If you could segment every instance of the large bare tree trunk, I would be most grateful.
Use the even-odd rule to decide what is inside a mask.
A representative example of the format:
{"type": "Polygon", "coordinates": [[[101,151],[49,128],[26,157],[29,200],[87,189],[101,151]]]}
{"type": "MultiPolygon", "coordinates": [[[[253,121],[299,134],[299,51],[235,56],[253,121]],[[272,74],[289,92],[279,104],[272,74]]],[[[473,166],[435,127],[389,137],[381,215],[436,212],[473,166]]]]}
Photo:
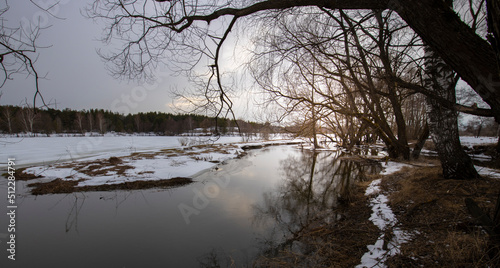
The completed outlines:
{"type": "Polygon", "coordinates": [[[487,6],[488,18],[487,16],[488,24],[488,40],[492,46],[496,54],[497,58],[497,63],[499,66],[499,73],[500,71],[500,0],[487,0],[487,6]]]}
{"type": "MultiPolygon", "coordinates": [[[[477,179],[479,176],[470,158],[463,150],[460,143],[458,130],[457,111],[448,109],[440,105],[438,101],[429,97],[427,98],[428,118],[429,127],[435,147],[441,162],[444,178],[449,179],[477,179]]],[[[426,58],[425,62],[426,76],[426,87],[430,89],[437,95],[454,103],[456,100],[455,92],[456,80],[454,72],[430,47],[426,47],[426,58]]]]}
{"type": "Polygon", "coordinates": [[[421,134],[420,135],[416,144],[412,152],[412,157],[413,159],[417,159],[420,157],[421,151],[423,148],[427,139],[429,138],[430,132],[428,124],[425,124],[421,134]]]}
{"type": "MultiPolygon", "coordinates": [[[[428,0],[407,0],[401,1],[389,2],[389,8],[396,10],[399,15],[420,35],[422,39],[438,53],[447,64],[453,68],[460,76],[464,80],[481,96],[483,100],[489,104],[497,122],[500,122],[500,73],[496,58],[495,52],[491,45],[474,32],[471,28],[461,21],[457,14],[449,7],[449,3],[444,1],[428,0]]],[[[498,0],[490,0],[490,2],[497,2],[498,7],[498,0]]]]}

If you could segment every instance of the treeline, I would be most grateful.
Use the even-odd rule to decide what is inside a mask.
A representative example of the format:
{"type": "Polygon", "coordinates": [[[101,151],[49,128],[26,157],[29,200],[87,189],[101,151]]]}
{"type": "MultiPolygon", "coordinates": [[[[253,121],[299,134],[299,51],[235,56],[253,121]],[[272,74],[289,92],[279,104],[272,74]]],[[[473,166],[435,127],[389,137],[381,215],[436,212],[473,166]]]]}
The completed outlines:
{"type": "Polygon", "coordinates": [[[176,114],[157,112],[138,113],[125,115],[102,109],[94,109],[77,111],[69,109],[60,110],[50,108],[46,109],[12,106],[0,106],[0,132],[9,134],[24,133],[41,133],[45,134],[60,133],[74,133],[97,132],[102,134],[107,132],[138,133],[154,133],[158,135],[177,135],[187,133],[207,134],[236,132],[240,131],[244,133],[268,133],[281,131],[272,125],[239,120],[232,120],[221,118],[216,119],[211,117],[193,114],[176,114]]]}

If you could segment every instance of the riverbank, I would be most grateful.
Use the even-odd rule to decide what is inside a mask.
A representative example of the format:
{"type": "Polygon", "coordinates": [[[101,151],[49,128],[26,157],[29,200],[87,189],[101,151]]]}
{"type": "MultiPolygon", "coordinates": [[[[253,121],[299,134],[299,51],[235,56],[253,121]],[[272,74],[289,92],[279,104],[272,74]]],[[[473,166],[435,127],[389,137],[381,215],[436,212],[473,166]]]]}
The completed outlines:
{"type": "Polygon", "coordinates": [[[488,236],[466,209],[465,198],[471,198],[485,211],[493,213],[500,188],[500,179],[485,177],[481,179],[466,181],[460,180],[448,180],[443,178],[441,168],[438,166],[425,168],[406,167],[399,172],[384,177],[381,182],[382,189],[389,197],[389,204],[398,220],[398,227],[405,231],[417,234],[409,241],[401,245],[400,254],[388,258],[387,263],[389,267],[413,266],[434,267],[495,267],[499,260],[493,260],[489,257],[488,236]]]}
{"type": "Polygon", "coordinates": [[[485,176],[481,179],[468,181],[447,180],[443,179],[439,161],[435,160],[422,160],[406,164],[391,162],[381,174],[366,175],[366,179],[357,182],[335,212],[338,220],[329,225],[316,225],[312,224],[296,233],[295,237],[299,243],[309,248],[308,254],[290,248],[281,252],[276,256],[264,256],[259,259],[258,266],[285,267],[293,266],[364,267],[496,267],[499,259],[493,259],[489,256],[488,235],[474,218],[468,212],[465,203],[465,198],[472,198],[485,211],[490,212],[494,211],[500,185],[500,179],[485,176]]]}
{"type": "Polygon", "coordinates": [[[77,160],[58,162],[47,165],[37,165],[32,167],[20,168],[16,170],[16,179],[21,180],[34,180],[26,185],[31,188],[30,193],[36,195],[96,191],[129,190],[156,188],[169,188],[192,183],[192,177],[201,172],[211,169],[217,169],[218,164],[230,159],[242,157],[248,150],[278,145],[297,144],[303,142],[299,140],[281,139],[266,141],[244,142],[235,142],[231,137],[218,139],[216,144],[213,140],[196,140],[196,145],[188,146],[180,146],[151,151],[135,152],[128,154],[120,154],[106,158],[93,157],[88,160],[81,159],[77,160]]]}
{"type": "MultiPolygon", "coordinates": [[[[339,151],[322,151],[319,156],[300,146],[301,150],[288,146],[294,153],[285,158],[289,152],[277,154],[267,160],[257,157],[252,161],[265,162],[284,156],[268,171],[257,177],[269,181],[270,171],[279,170],[280,185],[269,192],[263,192],[261,186],[257,187],[258,196],[263,195],[264,201],[258,211],[267,213],[290,232],[277,247],[263,247],[263,255],[256,260],[255,266],[288,267],[292,266],[313,267],[323,266],[336,267],[349,267],[454,266],[495,266],[488,256],[488,236],[469,214],[465,207],[465,198],[471,198],[487,211],[493,212],[499,187],[498,170],[491,168],[481,168],[480,172],[485,178],[473,181],[459,181],[443,180],[437,160],[422,160],[418,162],[404,163],[393,162],[384,157],[371,158],[367,157],[345,156],[339,151]],[[372,170],[372,175],[354,170],[372,170]],[[381,165],[384,171],[378,175],[381,165]]],[[[286,140],[278,141],[247,143],[237,142],[202,144],[190,146],[175,146],[176,140],[170,140],[172,148],[129,152],[121,152],[119,157],[93,157],[85,160],[63,161],[49,165],[32,167],[31,179],[48,184],[39,185],[45,193],[65,193],[77,191],[103,191],[99,195],[120,194],[121,190],[173,187],[170,183],[190,184],[189,176],[181,178],[182,172],[195,173],[197,168],[210,168],[215,173],[224,172],[225,167],[216,163],[244,155],[246,150],[256,149],[276,144],[287,144],[286,140]],[[45,179],[36,177],[45,174],[45,179]]],[[[243,182],[247,183],[238,194],[230,195],[220,193],[230,184],[213,184],[212,175],[198,181],[201,188],[184,196],[187,200],[179,201],[201,210],[209,203],[195,203],[193,197],[204,191],[211,197],[243,196],[255,185],[253,176],[244,177],[243,182]],[[204,185],[219,186],[212,189],[204,185]]],[[[41,200],[52,197],[47,195],[36,197],[41,200]]],[[[179,192],[196,184],[177,189],[179,192]]],[[[270,149],[255,151],[259,154],[270,149]]],[[[266,241],[279,241],[273,237],[266,241]]],[[[235,184],[238,179],[230,177],[235,184]]],[[[256,200],[252,197],[244,200],[256,200]]],[[[150,140],[146,145],[153,145],[150,140]]],[[[161,140],[168,143],[168,139],[161,140]]]]}

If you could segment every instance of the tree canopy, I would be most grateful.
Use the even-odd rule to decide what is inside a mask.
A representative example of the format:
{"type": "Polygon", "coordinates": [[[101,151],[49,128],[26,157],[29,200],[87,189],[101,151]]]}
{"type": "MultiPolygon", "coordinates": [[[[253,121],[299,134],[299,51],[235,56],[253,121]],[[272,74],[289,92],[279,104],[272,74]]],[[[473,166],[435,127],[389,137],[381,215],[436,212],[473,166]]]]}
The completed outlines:
{"type": "MultiPolygon", "coordinates": [[[[213,61],[209,66],[209,78],[218,78],[222,75],[219,67],[220,49],[235,24],[242,18],[247,17],[258,20],[262,12],[277,12],[293,8],[316,7],[331,10],[344,9],[393,10],[430,46],[460,75],[490,106],[495,119],[500,122],[500,74],[497,55],[498,51],[498,24],[495,20],[500,12],[497,0],[488,0],[488,6],[490,30],[489,41],[474,32],[449,5],[450,1],[432,0],[354,0],[321,1],[307,0],[286,1],[278,0],[256,1],[182,1],[178,0],[168,1],[140,1],[96,0],[88,10],[89,17],[104,19],[107,23],[105,41],[111,41],[114,37],[125,41],[122,48],[119,52],[106,55],[106,59],[114,63],[114,74],[133,78],[144,77],[163,59],[177,57],[184,52],[196,58],[190,64],[197,63],[204,55],[213,61]],[[225,23],[223,32],[214,32],[209,26],[219,20],[225,23]]],[[[227,96],[221,83],[218,79],[211,88],[220,94],[214,98],[221,103],[221,109],[225,105],[231,108],[232,103],[227,96]]]]}

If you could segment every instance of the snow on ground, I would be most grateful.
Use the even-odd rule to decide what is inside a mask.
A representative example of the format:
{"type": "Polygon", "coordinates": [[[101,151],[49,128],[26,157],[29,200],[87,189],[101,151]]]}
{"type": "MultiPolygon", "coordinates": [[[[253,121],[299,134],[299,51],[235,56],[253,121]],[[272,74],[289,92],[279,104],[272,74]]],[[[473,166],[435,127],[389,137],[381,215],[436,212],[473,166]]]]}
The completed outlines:
{"type": "Polygon", "coordinates": [[[385,195],[380,193],[380,185],[381,179],[373,180],[366,190],[365,195],[369,196],[373,196],[370,201],[370,205],[372,208],[372,213],[370,219],[381,231],[380,235],[374,245],[367,245],[368,251],[362,257],[361,262],[362,263],[355,267],[386,267],[385,262],[386,258],[400,253],[400,244],[407,242],[411,237],[411,235],[396,227],[397,220],[394,214],[388,204],[388,197],[385,195]],[[386,237],[387,234],[390,237],[386,237]]]}
{"type": "MultiPolygon", "coordinates": [[[[414,234],[405,232],[396,226],[397,220],[394,214],[388,204],[388,197],[380,192],[380,188],[381,178],[371,182],[365,192],[365,196],[371,196],[370,203],[373,212],[372,213],[370,219],[381,231],[380,235],[374,245],[367,245],[368,251],[362,257],[361,264],[356,267],[386,267],[385,261],[389,256],[393,256],[400,253],[400,245],[409,241],[414,234]],[[385,237],[389,234],[389,237],[385,237]]],[[[380,175],[388,175],[400,171],[403,167],[412,165],[390,161],[382,164],[383,169],[380,175]]],[[[500,179],[500,174],[499,170],[477,166],[476,168],[480,175],[483,175],[500,179]]],[[[486,139],[470,139],[470,144],[479,144],[486,139]]]]}
{"type": "MultiPolygon", "coordinates": [[[[69,137],[36,137],[14,138],[0,138],[0,159],[15,158],[17,166],[23,166],[39,164],[46,164],[71,160],[107,158],[114,156],[118,157],[127,155],[134,152],[154,151],[160,149],[182,147],[180,137],[164,136],[119,136],[107,134],[103,136],[69,137]]],[[[232,137],[222,137],[218,139],[207,137],[192,137],[191,141],[200,143],[209,142],[211,138],[215,144],[241,142],[243,138],[236,136],[232,137]]]]}
{"type": "Polygon", "coordinates": [[[494,169],[485,167],[478,166],[476,165],[475,167],[477,171],[480,175],[489,177],[494,178],[500,179],[500,172],[498,169],[494,169]]]}
{"type": "Polygon", "coordinates": [[[475,145],[494,144],[495,144],[498,142],[498,138],[496,137],[480,137],[466,136],[462,136],[460,137],[461,145],[469,147],[471,147],[475,145]]]}
{"type": "Polygon", "coordinates": [[[404,167],[409,166],[407,167],[411,166],[403,163],[401,163],[392,161],[388,161],[388,162],[382,164],[382,167],[383,169],[380,174],[383,175],[387,175],[392,174],[399,171],[404,167]]]}
{"type": "MultiPolygon", "coordinates": [[[[241,137],[175,137],[153,136],[100,136],[98,137],[34,137],[21,139],[13,138],[1,139],[0,147],[4,147],[0,152],[0,158],[15,158],[17,166],[30,166],[24,172],[42,176],[41,181],[47,181],[59,178],[67,180],[81,180],[77,186],[112,184],[141,180],[160,180],[178,177],[190,177],[202,171],[213,167],[218,163],[234,158],[243,151],[240,147],[247,145],[283,144],[292,141],[288,139],[278,139],[267,141],[256,141],[243,143],[241,137]],[[112,159],[116,157],[120,159],[112,159]]],[[[295,143],[301,140],[293,140],[295,143]]]]}

